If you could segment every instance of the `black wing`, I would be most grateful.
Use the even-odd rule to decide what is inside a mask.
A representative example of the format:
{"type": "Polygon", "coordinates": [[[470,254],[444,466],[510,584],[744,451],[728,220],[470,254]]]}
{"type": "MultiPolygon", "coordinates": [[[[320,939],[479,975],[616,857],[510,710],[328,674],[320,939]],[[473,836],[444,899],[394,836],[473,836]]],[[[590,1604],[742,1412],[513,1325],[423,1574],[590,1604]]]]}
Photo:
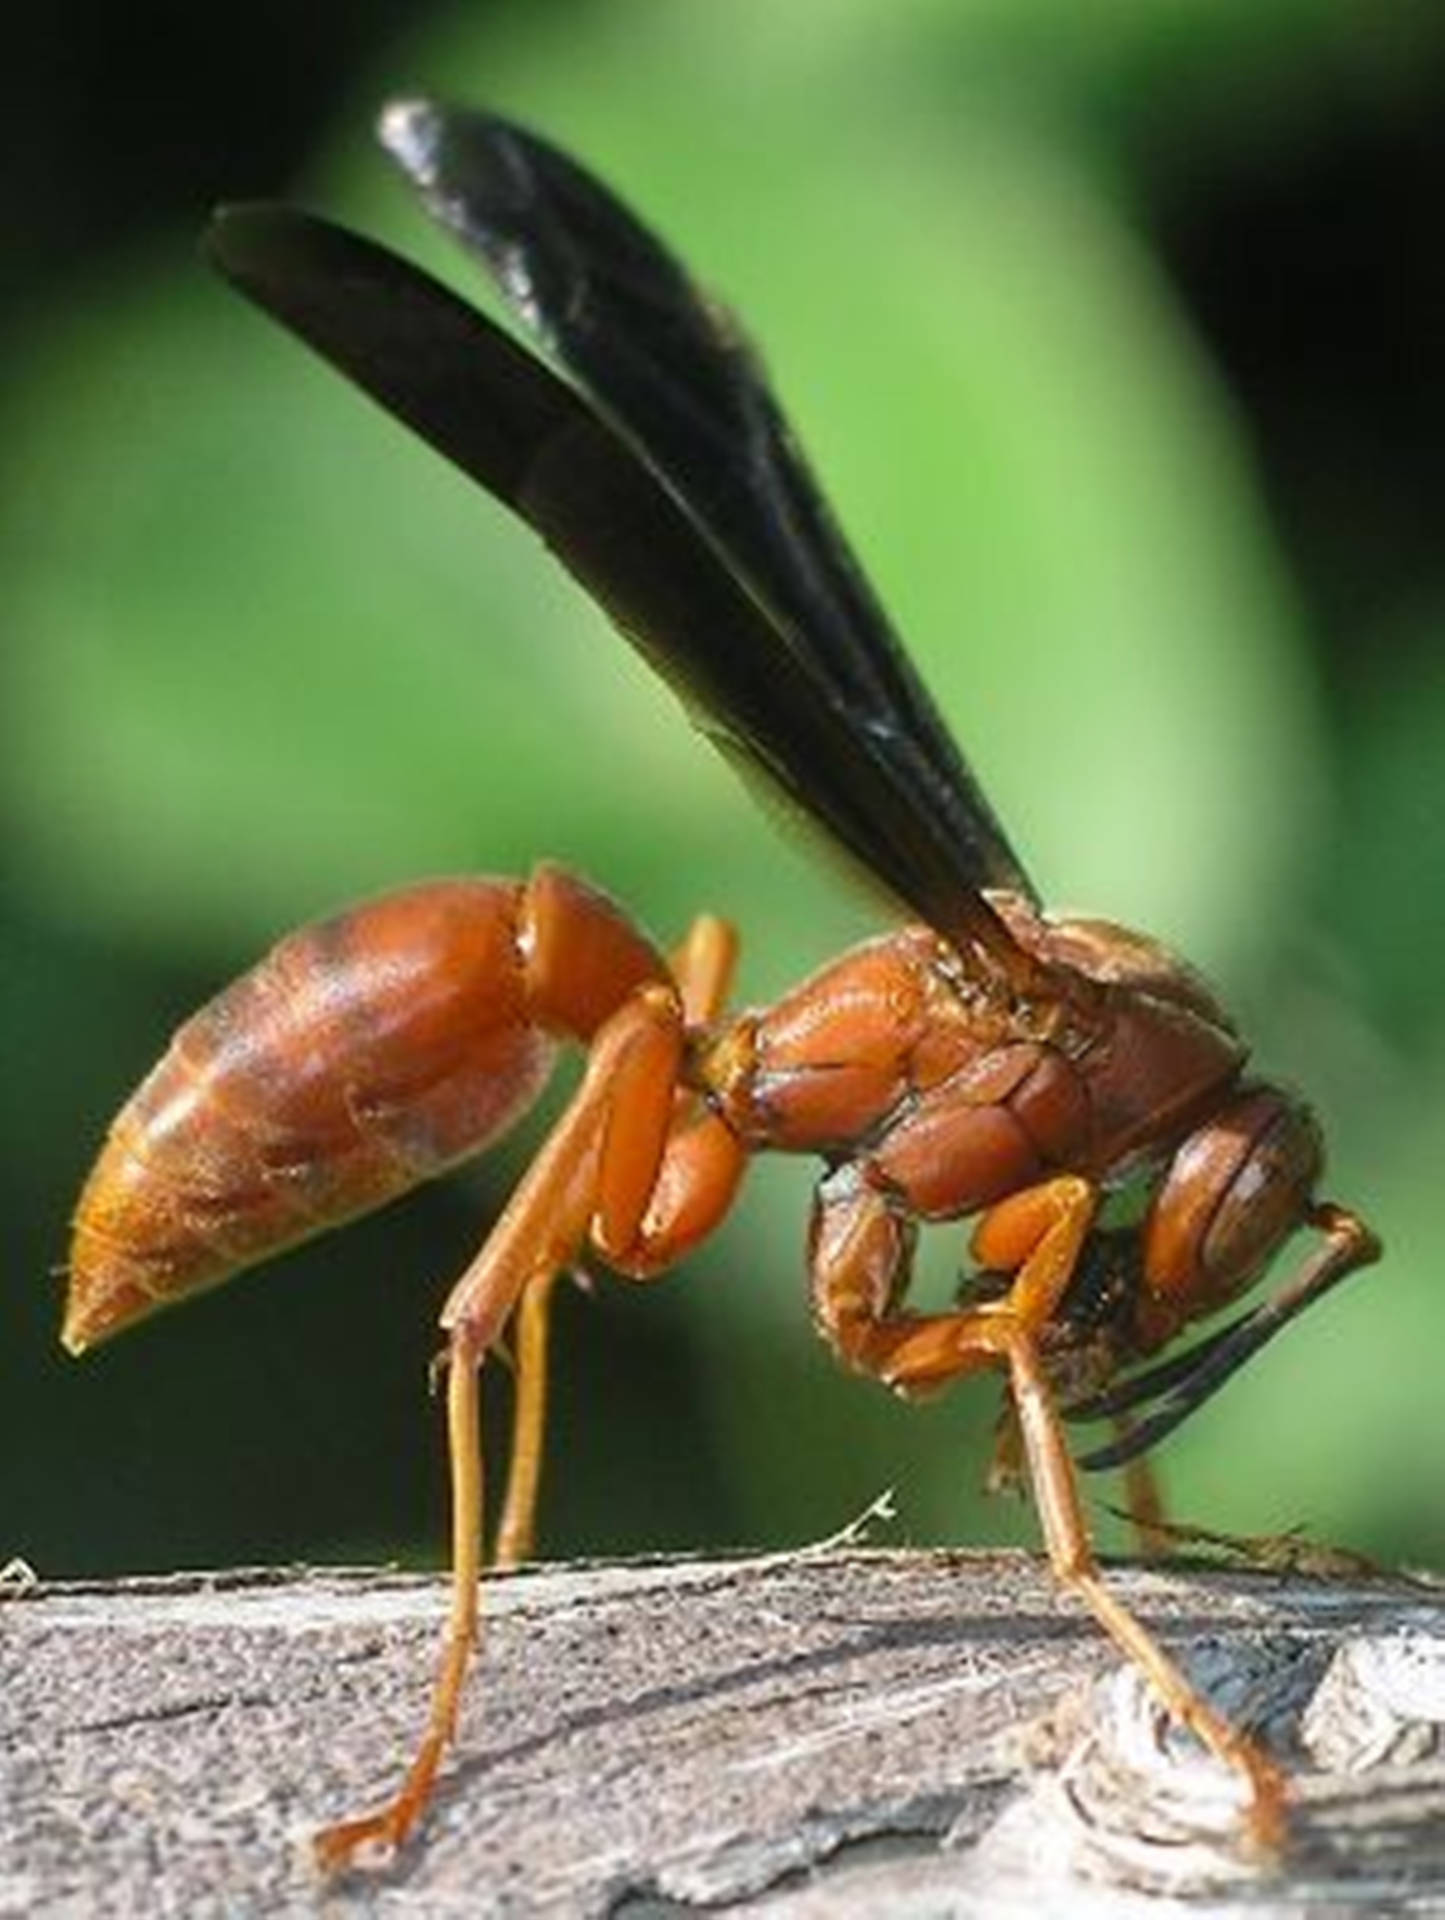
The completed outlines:
{"type": "Polygon", "coordinates": [[[217,216],[208,242],[229,278],[528,521],[684,698],[699,725],[743,768],[757,770],[897,897],[954,940],[979,940],[1012,967],[1019,952],[977,890],[987,885],[1029,890],[1007,842],[828,519],[753,361],[668,255],[598,185],[558,153],[488,117],[409,105],[388,110],[383,134],[438,216],[482,251],[505,294],[587,394],[568,386],[435,281],[373,243],[281,207],[234,208],[217,216]]]}

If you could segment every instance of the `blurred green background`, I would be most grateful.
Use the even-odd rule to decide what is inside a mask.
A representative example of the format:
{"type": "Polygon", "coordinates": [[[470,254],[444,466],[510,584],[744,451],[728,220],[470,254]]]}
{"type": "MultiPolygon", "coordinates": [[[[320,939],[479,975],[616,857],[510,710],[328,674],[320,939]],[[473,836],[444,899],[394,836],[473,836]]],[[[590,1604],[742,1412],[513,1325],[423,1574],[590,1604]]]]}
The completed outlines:
{"type": "MultiPolygon", "coordinates": [[[[1386,1558],[1440,1559],[1445,1311],[1436,1210],[1445,1137],[1445,277],[1445,15],[1436,3],[1004,0],[571,0],[458,8],[253,5],[242,14],[60,4],[21,23],[6,175],[0,515],[0,1018],[3,1022],[0,1548],[55,1574],[319,1556],[437,1558],[445,1499],[439,1417],[424,1391],[438,1305],[538,1135],[533,1124],[483,1166],[164,1318],[77,1366],[55,1344],[68,1207],[110,1114],[183,1016],[291,924],[397,880],[456,869],[522,873],[539,854],[578,864],[667,939],[703,904],[734,914],[745,932],[744,997],[764,998],[874,924],[867,905],[763,820],[635,659],[518,526],[203,272],[193,238],[214,199],[283,192],[363,226],[468,285],[370,145],[370,117],[388,93],[421,89],[491,104],[542,127],[618,183],[745,316],[846,526],[1048,898],[1137,923],[1182,947],[1223,987],[1270,1069],[1310,1090],[1332,1141],[1331,1193],[1365,1211],[1387,1238],[1387,1261],[1305,1320],[1171,1441],[1159,1459],[1179,1515],[1239,1532],[1300,1524],[1386,1558]]],[[[914,1410],[838,1373],[807,1327],[801,1274],[811,1166],[763,1165],[724,1232],[666,1284],[565,1296],[544,1544],[555,1553],[816,1539],[895,1486],[904,1538],[1032,1539],[1027,1512],[977,1494],[997,1395],[986,1382],[914,1410]]]]}

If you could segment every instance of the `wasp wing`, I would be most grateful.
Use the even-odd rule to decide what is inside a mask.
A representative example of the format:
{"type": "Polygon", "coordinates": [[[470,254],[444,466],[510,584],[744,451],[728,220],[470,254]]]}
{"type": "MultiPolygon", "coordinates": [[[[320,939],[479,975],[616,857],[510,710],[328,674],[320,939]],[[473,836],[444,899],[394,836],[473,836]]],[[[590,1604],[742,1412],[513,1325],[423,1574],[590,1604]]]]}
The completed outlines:
{"type": "Polygon", "coordinates": [[[1009,843],[830,515],[767,384],[762,368],[726,310],[703,294],[668,250],[592,176],[552,145],[493,115],[404,101],[386,110],[381,125],[382,142],[419,191],[432,214],[484,260],[515,313],[683,504],[692,519],[773,616],[779,639],[817,678],[820,692],[846,709],[901,788],[954,844],[959,885],[1005,887],[1036,897],[1009,843]]]}
{"type": "MultiPolygon", "coordinates": [[[[234,208],[217,216],[207,243],[218,265],[238,285],[533,526],[687,702],[698,722],[731,757],[757,770],[897,898],[954,939],[980,941],[1013,968],[1019,953],[977,890],[984,885],[1022,885],[1018,865],[836,537],[755,369],[657,245],[570,163],[546,150],[554,167],[598,205],[592,248],[655,266],[653,306],[610,294],[575,333],[603,371],[590,373],[552,346],[579,383],[644,393],[649,439],[558,378],[438,283],[387,251],[331,225],[279,207],[234,208]],[[711,502],[672,482],[663,462],[703,481],[719,438],[732,444],[711,502]],[[609,330],[637,326],[652,342],[634,361],[621,343],[622,376],[607,371],[609,330]],[[816,607],[835,609],[813,629],[805,616],[810,573],[816,607]],[[792,502],[776,536],[767,524],[783,500],[792,502]],[[742,483],[749,460],[760,476],[752,498],[742,483]]],[[[551,310],[498,242],[491,256],[504,290],[552,336],[551,310]]],[[[526,138],[480,116],[447,116],[440,124],[474,130],[514,143],[526,138]]],[[[589,312],[587,274],[555,299],[572,316],[589,312]]],[[[387,115],[389,140],[400,116],[426,112],[408,107],[387,115]]]]}

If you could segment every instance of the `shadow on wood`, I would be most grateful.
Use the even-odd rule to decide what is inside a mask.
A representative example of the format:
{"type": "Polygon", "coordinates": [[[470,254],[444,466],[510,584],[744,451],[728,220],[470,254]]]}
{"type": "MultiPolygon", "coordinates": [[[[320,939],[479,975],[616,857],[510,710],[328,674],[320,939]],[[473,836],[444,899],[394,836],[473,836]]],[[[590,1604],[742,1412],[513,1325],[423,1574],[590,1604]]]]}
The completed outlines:
{"type": "MultiPolygon", "coordinates": [[[[1082,1613],[1058,1598],[1041,1564],[1024,1555],[855,1550],[530,1569],[488,1583],[484,1645],[456,1752],[423,1835],[396,1861],[331,1887],[328,1911],[657,1915],[751,1899],[771,1916],[1039,1912],[1158,1912],[1169,1896],[1247,1901],[1253,1916],[1317,1900],[1445,1899],[1445,1593],[1410,1582],[1185,1569],[1116,1569],[1117,1586],[1228,1714],[1255,1727],[1295,1773],[1292,1848],[1273,1868],[1240,1854],[1237,1780],[1159,1718],[1146,1692],[1082,1613]]],[[[0,1912],[228,1912],[310,1906],[319,1890],[307,1844],[316,1826],[369,1805],[393,1786],[424,1715],[445,1594],[443,1582],[390,1572],[289,1570],[32,1588],[0,1603],[0,1912]]]]}

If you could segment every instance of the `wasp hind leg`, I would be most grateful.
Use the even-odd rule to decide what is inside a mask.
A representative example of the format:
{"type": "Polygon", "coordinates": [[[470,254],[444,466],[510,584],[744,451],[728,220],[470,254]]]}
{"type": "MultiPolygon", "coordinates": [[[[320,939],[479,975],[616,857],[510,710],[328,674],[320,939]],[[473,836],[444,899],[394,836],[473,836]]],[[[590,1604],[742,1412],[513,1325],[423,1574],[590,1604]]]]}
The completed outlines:
{"type": "MultiPolygon", "coordinates": [[[[529,1559],[534,1551],[544,1456],[552,1301],[560,1269],[548,1266],[534,1274],[525,1286],[513,1322],[514,1402],[508,1473],[492,1555],[492,1566],[505,1571],[529,1559]]],[[[675,1092],[668,1141],[648,1216],[619,1245],[607,1251],[623,1277],[646,1277],[666,1266],[705,1234],[711,1224],[679,1219],[677,1192],[717,1194],[719,1214],[731,1203],[741,1163],[732,1177],[718,1162],[727,1157],[731,1137],[711,1140],[711,1163],[704,1167],[705,1142],[683,1142],[696,1118],[694,1098],[683,1089],[675,1092]],[[636,1272],[626,1271],[629,1254],[636,1272]]],[[[723,1011],[735,971],[738,941],[732,925],[714,915],[699,915],[669,960],[688,1029],[711,1023],[723,1011]]]]}
{"type": "Polygon", "coordinates": [[[746,1159],[741,1143],[708,1111],[698,1112],[683,1079],[688,1006],[724,990],[729,969],[717,939],[692,937],[696,971],[679,983],[642,985],[606,1020],[591,1044],[580,1084],[444,1309],[452,1528],[451,1605],[427,1728],[397,1794],[373,1813],[332,1825],[316,1836],[316,1854],[323,1871],[338,1871],[369,1845],[401,1846],[428,1803],[441,1761],[454,1735],[467,1665],[478,1638],[484,1484],[480,1442],[480,1367],[519,1307],[517,1434],[511,1494],[513,1551],[530,1527],[541,1460],[548,1298],[551,1286],[589,1244],[625,1272],[648,1277],[711,1229],[732,1200],[746,1159]]]}

